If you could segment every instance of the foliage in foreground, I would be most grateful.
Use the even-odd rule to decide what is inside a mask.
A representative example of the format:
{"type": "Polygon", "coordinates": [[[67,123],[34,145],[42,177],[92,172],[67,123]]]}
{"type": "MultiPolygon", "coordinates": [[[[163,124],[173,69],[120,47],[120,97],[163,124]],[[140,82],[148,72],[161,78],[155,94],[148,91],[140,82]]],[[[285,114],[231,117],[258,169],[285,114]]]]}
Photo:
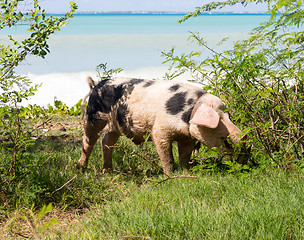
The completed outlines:
{"type": "MultiPolygon", "coordinates": [[[[269,21],[252,31],[247,40],[236,42],[232,50],[217,52],[209,46],[198,33],[191,33],[190,38],[203,48],[211,51],[212,56],[201,61],[201,52],[193,52],[176,57],[173,49],[162,54],[166,57],[166,62],[170,62],[179,69],[169,77],[174,77],[186,71],[192,72],[194,81],[206,84],[206,88],[223,99],[227,104],[232,112],[233,120],[238,123],[248,136],[248,144],[252,146],[252,158],[261,165],[269,166],[274,164],[284,168],[290,168],[296,166],[303,166],[304,142],[304,73],[303,69],[304,33],[301,28],[304,22],[303,1],[287,0],[266,1],[269,5],[269,21]]],[[[189,13],[182,21],[206,11],[222,8],[227,5],[231,6],[240,3],[246,6],[249,2],[259,3],[264,1],[241,1],[230,0],[221,2],[213,2],[196,9],[194,13],[189,13]]]]}
{"type": "Polygon", "coordinates": [[[37,91],[38,85],[32,86],[31,82],[28,78],[21,76],[15,74],[15,69],[27,56],[31,55],[43,58],[50,52],[48,42],[50,35],[62,28],[72,17],[77,8],[75,2],[70,2],[70,11],[61,17],[49,16],[46,13],[39,5],[38,0],[28,2],[21,0],[8,1],[6,0],[0,0],[0,30],[5,28],[9,29],[14,26],[21,24],[25,24],[30,34],[20,41],[16,41],[14,37],[9,35],[7,41],[2,41],[6,43],[0,46],[0,135],[5,137],[11,144],[10,150],[13,152],[9,172],[15,173],[18,163],[21,151],[30,145],[31,141],[30,135],[29,120],[31,120],[30,127],[38,123],[36,118],[27,118],[27,114],[20,108],[20,103],[31,96],[37,91]]]}
{"type": "Polygon", "coordinates": [[[66,219],[63,225],[57,208],[43,216],[43,213],[48,210],[46,206],[39,212],[26,215],[24,211],[7,222],[2,233],[8,239],[19,234],[28,237],[35,236],[40,239],[118,239],[122,238],[131,239],[303,239],[304,214],[303,207],[304,197],[303,172],[289,172],[277,170],[256,173],[239,177],[229,174],[195,174],[196,178],[179,178],[163,181],[162,177],[153,177],[143,185],[136,183],[134,172],[126,176],[122,174],[108,175],[98,179],[91,179],[92,184],[85,187],[79,184],[77,192],[82,192],[78,197],[85,193],[85,189],[90,190],[98,181],[102,188],[101,196],[93,195],[90,211],[73,221],[66,219]],[[30,229],[22,228],[28,220],[33,220],[33,225],[30,229]],[[99,202],[102,197],[104,199],[103,204],[99,202]]]}

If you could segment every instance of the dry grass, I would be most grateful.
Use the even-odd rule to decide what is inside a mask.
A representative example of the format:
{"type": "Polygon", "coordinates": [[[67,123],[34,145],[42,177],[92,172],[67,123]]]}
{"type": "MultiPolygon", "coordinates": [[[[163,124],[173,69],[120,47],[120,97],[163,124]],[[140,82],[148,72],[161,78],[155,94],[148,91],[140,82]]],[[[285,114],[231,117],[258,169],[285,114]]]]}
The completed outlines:
{"type": "Polygon", "coordinates": [[[90,210],[86,208],[84,209],[78,209],[66,211],[57,209],[54,209],[46,214],[40,218],[39,215],[39,211],[33,211],[30,209],[24,209],[16,210],[7,216],[2,216],[0,219],[0,239],[39,239],[43,238],[48,235],[52,235],[59,231],[63,231],[70,228],[70,226],[78,224],[86,213],[90,210]]]}

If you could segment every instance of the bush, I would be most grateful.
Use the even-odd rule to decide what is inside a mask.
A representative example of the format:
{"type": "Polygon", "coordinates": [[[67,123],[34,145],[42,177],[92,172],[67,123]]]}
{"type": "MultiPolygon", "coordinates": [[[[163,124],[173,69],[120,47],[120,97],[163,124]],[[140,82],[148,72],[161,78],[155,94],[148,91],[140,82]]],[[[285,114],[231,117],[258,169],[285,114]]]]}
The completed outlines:
{"type": "Polygon", "coordinates": [[[30,128],[38,122],[39,118],[29,118],[24,108],[20,108],[20,104],[23,100],[33,96],[39,85],[31,86],[30,80],[25,77],[18,76],[14,73],[14,69],[29,55],[34,55],[44,58],[49,51],[49,47],[47,41],[50,35],[57,31],[67,23],[77,8],[74,2],[71,2],[71,11],[67,13],[62,17],[47,16],[45,12],[39,5],[39,1],[35,0],[26,7],[32,10],[25,11],[18,10],[22,4],[25,4],[23,0],[10,1],[0,0],[0,6],[1,10],[0,29],[9,28],[22,22],[28,24],[28,31],[32,34],[21,42],[16,41],[12,36],[8,36],[12,45],[0,45],[0,61],[1,65],[0,82],[0,133],[5,139],[9,141],[11,145],[12,156],[11,165],[8,171],[9,175],[13,169],[13,174],[15,174],[18,156],[22,148],[26,148],[30,142],[30,128]]]}
{"type": "MultiPolygon", "coordinates": [[[[295,165],[302,166],[302,161],[304,150],[304,116],[302,110],[304,106],[304,93],[303,50],[304,33],[299,27],[303,25],[304,14],[302,2],[277,0],[268,2],[270,17],[269,21],[254,29],[247,40],[236,42],[232,50],[219,53],[209,47],[202,37],[197,33],[191,33],[190,38],[195,40],[199,45],[211,51],[213,55],[202,61],[198,58],[202,52],[194,52],[180,56],[174,56],[174,49],[162,55],[179,70],[172,75],[174,77],[186,71],[190,71],[195,81],[208,85],[206,88],[223,99],[228,105],[232,113],[232,120],[240,124],[244,132],[248,134],[249,138],[248,142],[253,146],[252,150],[253,158],[262,165],[274,164],[280,167],[289,168],[295,165]]],[[[226,1],[207,4],[186,16],[181,22],[204,11],[208,11],[230,5],[234,5],[240,1],[226,1]]],[[[247,5],[250,1],[242,1],[242,5],[247,5]]]]}
{"type": "MultiPolygon", "coordinates": [[[[10,41],[5,41],[8,45],[0,45],[0,152],[1,159],[0,164],[0,201],[1,209],[5,207],[6,203],[10,201],[17,204],[18,194],[24,190],[23,186],[31,183],[27,177],[34,175],[28,174],[40,164],[42,164],[42,153],[36,153],[37,157],[35,160],[28,156],[29,152],[27,150],[34,145],[33,134],[37,128],[41,120],[45,119],[46,115],[43,109],[37,106],[21,107],[22,101],[34,95],[39,85],[33,86],[30,80],[25,77],[16,75],[14,70],[28,55],[32,55],[44,58],[49,51],[49,47],[47,43],[50,35],[57,31],[67,23],[77,8],[73,0],[70,4],[71,10],[61,17],[48,16],[45,11],[39,5],[39,1],[35,0],[28,2],[21,0],[8,1],[6,0],[0,0],[1,17],[0,20],[0,30],[20,24],[27,24],[30,35],[19,42],[15,40],[12,36],[8,36],[10,41]],[[23,8],[25,3],[27,11],[18,10],[23,8]]],[[[45,191],[41,185],[34,185],[28,187],[32,189],[26,193],[33,196],[45,191]]],[[[37,180],[41,176],[37,173],[37,180]]]]}

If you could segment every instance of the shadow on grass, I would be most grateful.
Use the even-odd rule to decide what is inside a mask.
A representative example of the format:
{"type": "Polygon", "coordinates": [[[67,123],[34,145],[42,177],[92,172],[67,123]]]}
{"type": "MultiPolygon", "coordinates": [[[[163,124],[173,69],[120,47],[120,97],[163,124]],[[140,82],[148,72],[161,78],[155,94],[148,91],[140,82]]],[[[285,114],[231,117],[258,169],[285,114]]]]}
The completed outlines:
{"type": "MultiPolygon", "coordinates": [[[[86,208],[91,204],[102,203],[125,195],[126,188],[131,185],[138,187],[145,183],[147,179],[162,173],[145,162],[138,156],[133,153],[140,148],[135,147],[123,138],[117,145],[113,157],[114,169],[112,173],[102,175],[102,152],[99,144],[96,145],[91,156],[88,168],[84,171],[76,170],[76,164],[80,156],[81,148],[81,138],[71,134],[63,134],[60,135],[44,136],[38,137],[32,145],[22,151],[19,157],[17,165],[16,173],[13,177],[6,171],[6,167],[10,165],[10,155],[9,151],[1,150],[2,159],[0,174],[2,183],[0,189],[3,196],[5,209],[14,208],[16,205],[26,207],[34,206],[38,208],[51,202],[57,205],[66,208],[86,208]]],[[[155,157],[155,152],[151,152],[151,159],[155,157]]]]}

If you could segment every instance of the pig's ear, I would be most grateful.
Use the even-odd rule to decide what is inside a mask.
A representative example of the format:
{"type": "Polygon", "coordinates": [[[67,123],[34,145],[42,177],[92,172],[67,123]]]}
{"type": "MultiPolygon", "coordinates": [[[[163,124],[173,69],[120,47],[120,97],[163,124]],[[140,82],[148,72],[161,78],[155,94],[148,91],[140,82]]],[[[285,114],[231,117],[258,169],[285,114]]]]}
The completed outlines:
{"type": "Polygon", "coordinates": [[[210,106],[205,103],[201,103],[197,108],[193,114],[192,119],[191,117],[190,123],[192,123],[210,128],[215,128],[218,126],[220,118],[219,119],[219,114],[210,106]]]}

